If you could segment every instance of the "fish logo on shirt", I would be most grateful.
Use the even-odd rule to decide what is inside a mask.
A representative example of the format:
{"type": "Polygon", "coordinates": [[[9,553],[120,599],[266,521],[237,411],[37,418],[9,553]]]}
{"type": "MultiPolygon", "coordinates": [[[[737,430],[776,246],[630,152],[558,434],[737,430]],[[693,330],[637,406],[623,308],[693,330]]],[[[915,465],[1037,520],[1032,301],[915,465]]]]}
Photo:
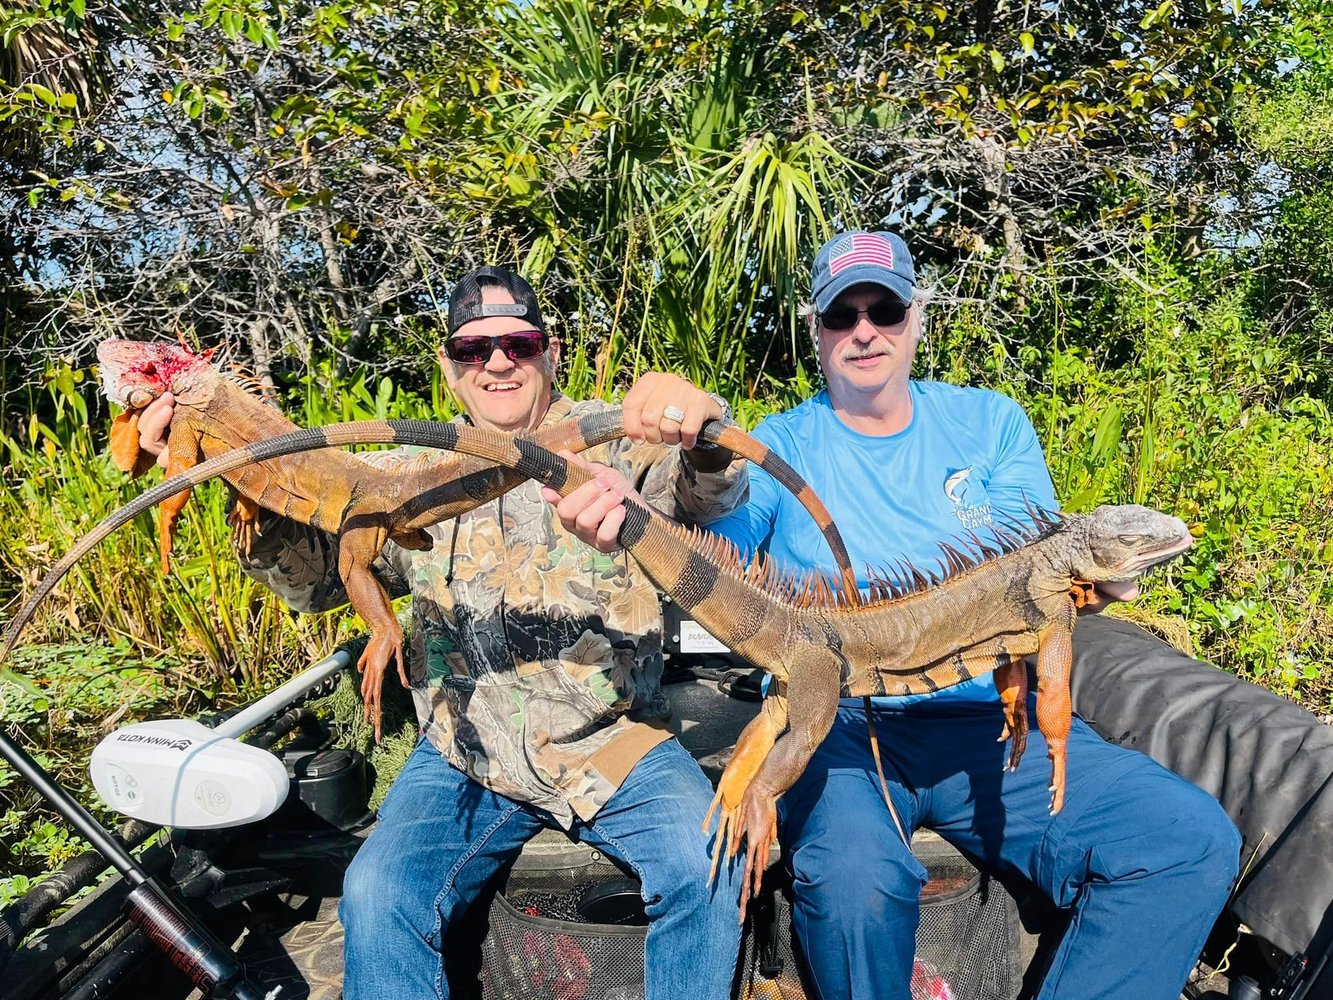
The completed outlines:
{"type": "Polygon", "coordinates": [[[972,468],[969,467],[949,473],[945,480],[943,489],[946,496],[955,506],[961,506],[965,501],[965,497],[968,490],[968,481],[972,473],[972,468]]]}
{"type": "Polygon", "coordinates": [[[953,506],[955,515],[959,520],[963,528],[970,530],[993,523],[991,502],[984,486],[972,479],[973,467],[967,467],[949,471],[943,483],[943,492],[953,506]]]}

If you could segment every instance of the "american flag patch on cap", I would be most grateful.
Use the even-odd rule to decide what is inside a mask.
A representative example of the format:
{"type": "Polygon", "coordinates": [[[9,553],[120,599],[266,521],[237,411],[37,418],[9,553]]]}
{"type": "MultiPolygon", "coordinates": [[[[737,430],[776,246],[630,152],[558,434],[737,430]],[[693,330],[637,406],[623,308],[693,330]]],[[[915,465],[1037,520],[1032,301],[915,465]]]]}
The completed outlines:
{"type": "Polygon", "coordinates": [[[832,247],[829,262],[830,276],[835,276],[847,268],[862,265],[880,266],[890,269],[894,266],[893,250],[889,240],[872,233],[857,233],[845,237],[832,247]]]}

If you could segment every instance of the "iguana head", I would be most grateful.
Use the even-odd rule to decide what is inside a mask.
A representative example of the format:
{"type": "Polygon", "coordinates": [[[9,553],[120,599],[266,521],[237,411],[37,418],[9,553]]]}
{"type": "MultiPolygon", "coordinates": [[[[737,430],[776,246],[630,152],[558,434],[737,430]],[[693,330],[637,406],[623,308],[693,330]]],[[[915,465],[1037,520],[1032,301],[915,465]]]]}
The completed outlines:
{"type": "Polygon", "coordinates": [[[1088,514],[1069,517],[1072,538],[1077,540],[1071,555],[1071,574],[1091,582],[1130,581],[1136,579],[1152,567],[1167,561],[1188,549],[1194,542],[1185,523],[1180,519],[1141,505],[1103,505],[1088,514]]]}
{"type": "Polygon", "coordinates": [[[182,344],[111,339],[101,343],[97,349],[104,393],[110,401],[129,409],[140,409],[169,390],[178,398],[189,399],[210,385],[215,373],[206,355],[196,355],[182,344]]]}

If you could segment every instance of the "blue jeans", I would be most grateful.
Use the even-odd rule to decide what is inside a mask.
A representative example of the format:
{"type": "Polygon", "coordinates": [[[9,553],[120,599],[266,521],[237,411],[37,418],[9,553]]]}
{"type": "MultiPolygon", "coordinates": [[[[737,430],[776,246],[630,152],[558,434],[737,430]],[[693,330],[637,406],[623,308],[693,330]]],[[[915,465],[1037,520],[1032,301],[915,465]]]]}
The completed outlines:
{"type": "MultiPolygon", "coordinates": [[[[1063,808],[1055,817],[1048,813],[1050,770],[1044,738],[1034,729],[1017,772],[1005,772],[1007,745],[996,742],[1003,723],[999,703],[934,705],[926,702],[901,710],[875,710],[875,722],[892,799],[907,829],[925,826],[993,867],[1024,875],[1072,917],[1041,987],[1041,1000],[1176,1000],[1237,873],[1241,840],[1234,826],[1214,798],[1140,753],[1108,744],[1076,717],[1068,744],[1067,790],[1063,808]]],[[[843,701],[832,730],[799,780],[780,802],[780,833],[794,873],[794,922],[821,998],[907,998],[924,869],[901,842],[884,803],[870,754],[866,718],[859,701],[843,701]]]]}
{"type": "MultiPolygon", "coordinates": [[[[555,825],[549,814],[494,793],[457,771],[423,738],[394,783],[379,813],[378,824],[347,870],[339,914],[345,930],[344,997],[349,1000],[440,1000],[450,995],[443,968],[442,941],[486,885],[542,827],[555,825]]],[[[640,880],[649,921],[645,949],[647,999],[690,998],[721,1000],[729,996],[739,952],[739,877],[735,866],[722,866],[713,885],[708,884],[711,838],[699,828],[714,791],[704,773],[674,738],[658,745],[636,765],[624,783],[590,822],[576,822],[573,833],[626,865],[640,880]]]]}

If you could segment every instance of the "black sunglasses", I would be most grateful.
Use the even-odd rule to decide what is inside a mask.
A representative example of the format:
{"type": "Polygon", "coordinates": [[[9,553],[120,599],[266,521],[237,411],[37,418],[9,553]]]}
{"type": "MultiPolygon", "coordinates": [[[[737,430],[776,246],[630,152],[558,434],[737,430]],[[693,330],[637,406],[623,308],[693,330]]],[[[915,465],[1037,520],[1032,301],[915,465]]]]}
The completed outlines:
{"type": "Polygon", "coordinates": [[[550,344],[548,334],[534,330],[523,332],[492,336],[480,335],[468,335],[453,337],[446,340],[444,345],[446,353],[450,359],[459,364],[472,365],[485,364],[498,347],[509,360],[514,362],[530,360],[544,353],[550,344]]]}
{"type": "Polygon", "coordinates": [[[873,303],[864,309],[858,309],[850,305],[836,304],[826,311],[819,314],[820,323],[824,329],[835,331],[849,330],[856,325],[861,315],[866,315],[872,324],[878,327],[889,327],[899,325],[905,320],[909,308],[908,304],[896,299],[884,299],[873,303]]]}

